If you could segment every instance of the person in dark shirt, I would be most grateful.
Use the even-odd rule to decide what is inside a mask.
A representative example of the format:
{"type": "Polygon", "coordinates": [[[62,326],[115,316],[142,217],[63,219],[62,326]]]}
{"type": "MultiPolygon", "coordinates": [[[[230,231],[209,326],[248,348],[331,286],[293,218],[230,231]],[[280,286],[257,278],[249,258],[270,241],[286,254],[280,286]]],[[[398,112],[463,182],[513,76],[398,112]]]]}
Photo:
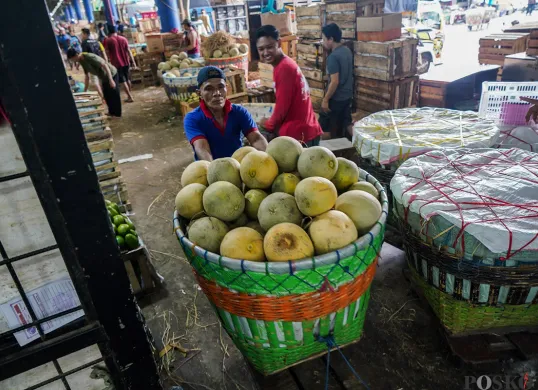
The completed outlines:
{"type": "Polygon", "coordinates": [[[353,95],[353,55],[348,47],[344,46],[341,41],[342,37],[342,32],[338,25],[332,23],[322,27],[322,42],[324,49],[329,50],[330,53],[326,60],[327,68],[327,73],[330,77],[329,84],[321,105],[321,111],[319,119],[320,124],[325,132],[330,132],[332,138],[351,137],[350,127],[352,122],[351,113],[351,107],[353,95]]]}
{"type": "Polygon", "coordinates": [[[98,39],[102,44],[106,38],[107,34],[106,35],[105,27],[103,23],[98,23],[98,39]]]}

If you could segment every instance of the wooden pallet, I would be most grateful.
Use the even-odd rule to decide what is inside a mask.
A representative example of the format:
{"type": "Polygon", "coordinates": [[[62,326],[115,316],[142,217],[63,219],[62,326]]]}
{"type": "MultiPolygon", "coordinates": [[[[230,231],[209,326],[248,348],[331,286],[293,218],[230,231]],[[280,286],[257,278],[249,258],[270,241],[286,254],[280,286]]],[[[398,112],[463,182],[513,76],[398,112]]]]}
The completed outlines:
{"type": "Polygon", "coordinates": [[[434,107],[445,108],[446,104],[446,99],[448,84],[449,83],[441,81],[437,81],[423,80],[421,78],[419,88],[419,107],[434,107]]]}
{"type": "Polygon", "coordinates": [[[320,39],[322,36],[321,27],[322,29],[322,18],[324,9],[323,5],[318,3],[305,6],[299,6],[295,8],[297,28],[297,36],[304,38],[315,38],[320,39]]]}
{"type": "Polygon", "coordinates": [[[538,56],[538,29],[531,31],[527,47],[526,54],[529,56],[538,56]]]}
{"type": "Polygon", "coordinates": [[[356,19],[357,7],[355,3],[343,2],[338,3],[330,3],[326,4],[325,17],[325,24],[336,23],[342,31],[342,37],[346,39],[356,39],[356,19]]]}
{"type": "Polygon", "coordinates": [[[383,81],[361,77],[355,78],[355,91],[357,92],[355,98],[355,107],[359,110],[371,113],[387,110],[412,107],[416,107],[418,98],[419,76],[414,76],[394,81],[383,81]]]}
{"type": "Polygon", "coordinates": [[[480,39],[479,43],[480,45],[478,59],[480,64],[487,64],[504,66],[504,56],[523,52],[526,50],[529,34],[519,33],[503,33],[499,34],[492,34],[480,39]]]}
{"type": "Polygon", "coordinates": [[[417,73],[417,51],[418,39],[407,37],[385,42],[370,42],[358,41],[354,43],[354,73],[356,77],[362,77],[386,81],[390,81],[413,76],[417,73]]]}
{"type": "Polygon", "coordinates": [[[452,354],[453,359],[461,366],[470,366],[474,368],[479,368],[491,364],[511,360],[528,360],[538,358],[538,328],[527,327],[497,328],[459,334],[455,335],[450,333],[441,323],[431,308],[421,289],[416,286],[411,277],[409,268],[403,271],[406,279],[410,282],[412,290],[419,298],[423,305],[435,320],[442,338],[446,343],[452,354]]]}

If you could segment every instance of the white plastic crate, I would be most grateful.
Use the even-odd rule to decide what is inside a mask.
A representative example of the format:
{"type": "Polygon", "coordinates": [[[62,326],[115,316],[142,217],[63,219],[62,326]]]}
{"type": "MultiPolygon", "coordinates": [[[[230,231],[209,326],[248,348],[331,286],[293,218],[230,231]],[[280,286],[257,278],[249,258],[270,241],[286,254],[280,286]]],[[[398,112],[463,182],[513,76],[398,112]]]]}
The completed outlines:
{"type": "Polygon", "coordinates": [[[482,88],[482,94],[479,109],[479,115],[484,118],[493,120],[499,125],[521,125],[525,123],[525,115],[530,105],[520,100],[520,97],[525,97],[538,99],[538,82],[484,82],[482,88]]]}

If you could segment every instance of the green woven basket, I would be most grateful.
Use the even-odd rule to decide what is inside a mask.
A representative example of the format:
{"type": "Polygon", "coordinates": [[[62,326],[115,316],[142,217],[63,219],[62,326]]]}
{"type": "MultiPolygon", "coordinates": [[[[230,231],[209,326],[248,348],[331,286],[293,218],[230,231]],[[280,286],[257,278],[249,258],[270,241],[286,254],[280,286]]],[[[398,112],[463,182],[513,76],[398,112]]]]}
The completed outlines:
{"type": "Polygon", "coordinates": [[[380,194],[383,211],[379,220],[372,230],[350,245],[337,251],[303,260],[283,262],[255,262],[226,258],[207,251],[191,243],[184,234],[185,226],[175,212],[174,217],[174,228],[179,241],[192,266],[197,280],[216,311],[222,324],[236,345],[257,370],[266,375],[271,374],[327,351],[327,344],[323,341],[329,336],[340,346],[357,341],[361,336],[370,293],[370,285],[375,273],[376,260],[382,246],[388,207],[386,192],[378,181],[362,169],[359,176],[377,187],[380,194]]]}

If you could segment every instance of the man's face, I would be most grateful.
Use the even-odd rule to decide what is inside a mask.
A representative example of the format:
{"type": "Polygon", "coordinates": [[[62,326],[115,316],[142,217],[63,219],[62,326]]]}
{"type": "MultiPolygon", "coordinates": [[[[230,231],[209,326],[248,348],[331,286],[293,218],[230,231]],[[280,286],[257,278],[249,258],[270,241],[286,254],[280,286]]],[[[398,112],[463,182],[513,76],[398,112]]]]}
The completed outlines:
{"type": "Polygon", "coordinates": [[[333,39],[327,38],[323,33],[322,36],[322,45],[325,49],[329,50],[333,48],[332,47],[333,39]]]}
{"type": "Polygon", "coordinates": [[[281,53],[280,46],[280,42],[270,37],[260,37],[256,43],[260,58],[262,62],[270,64],[274,64],[279,57],[281,53]]]}
{"type": "Polygon", "coordinates": [[[208,108],[215,110],[222,109],[225,103],[227,92],[226,84],[225,80],[218,78],[212,78],[202,84],[200,88],[199,93],[208,108]]]}
{"type": "Polygon", "coordinates": [[[81,34],[83,40],[85,40],[89,39],[89,34],[87,34],[83,32],[81,34]]]}

